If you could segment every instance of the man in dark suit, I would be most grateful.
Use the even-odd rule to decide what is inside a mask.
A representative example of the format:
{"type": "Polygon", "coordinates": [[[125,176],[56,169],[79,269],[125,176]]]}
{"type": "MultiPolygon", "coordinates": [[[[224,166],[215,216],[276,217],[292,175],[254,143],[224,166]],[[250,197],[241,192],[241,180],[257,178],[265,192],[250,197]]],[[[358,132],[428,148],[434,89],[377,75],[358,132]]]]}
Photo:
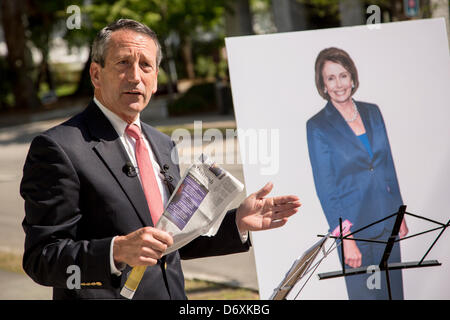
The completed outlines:
{"type": "Polygon", "coordinates": [[[101,30],[95,39],[92,50],[91,81],[95,88],[94,97],[86,109],[66,122],[39,135],[32,142],[24,168],[20,191],[25,201],[26,214],[23,224],[26,235],[23,266],[28,275],[39,284],[53,287],[53,299],[110,299],[121,298],[119,293],[132,266],[143,265],[149,266],[134,296],[135,299],[185,299],[184,279],[179,258],[186,259],[242,252],[249,249],[248,231],[257,231],[283,226],[300,205],[297,196],[266,197],[273,187],[271,183],[245,199],[239,207],[227,213],[215,237],[199,237],[178,251],[165,255],[163,254],[174,241],[169,234],[154,227],[164,205],[180,178],[174,143],[165,135],[139,120],[139,114],[147,106],[152,94],[156,92],[158,70],[161,59],[161,49],[155,34],[148,27],[132,20],[121,19],[101,30]],[[79,267],[82,286],[78,289],[70,289],[67,285],[69,266],[79,267]]]}

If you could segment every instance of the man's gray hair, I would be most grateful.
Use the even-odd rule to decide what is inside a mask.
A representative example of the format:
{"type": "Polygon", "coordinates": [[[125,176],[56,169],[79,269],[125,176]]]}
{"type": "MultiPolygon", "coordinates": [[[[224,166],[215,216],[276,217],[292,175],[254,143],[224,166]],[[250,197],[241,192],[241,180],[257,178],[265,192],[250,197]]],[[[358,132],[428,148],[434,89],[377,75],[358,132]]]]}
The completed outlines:
{"type": "Polygon", "coordinates": [[[161,46],[158,40],[157,36],[155,32],[145,25],[141,23],[134,20],[128,19],[119,19],[100,30],[96,36],[92,45],[92,49],[91,56],[92,61],[97,63],[104,67],[105,65],[105,60],[109,41],[112,33],[119,30],[123,29],[130,30],[147,35],[153,40],[155,44],[157,49],[156,58],[157,67],[159,68],[162,58],[162,53],[161,46]]]}

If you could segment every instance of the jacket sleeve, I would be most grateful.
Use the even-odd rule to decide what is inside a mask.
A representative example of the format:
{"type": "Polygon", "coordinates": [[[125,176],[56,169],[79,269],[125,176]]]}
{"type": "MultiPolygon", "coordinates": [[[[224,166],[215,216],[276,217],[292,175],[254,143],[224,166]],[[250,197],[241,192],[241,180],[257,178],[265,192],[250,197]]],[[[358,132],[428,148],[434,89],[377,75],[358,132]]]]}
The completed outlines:
{"type": "Polygon", "coordinates": [[[80,269],[80,283],[92,282],[101,283],[101,287],[118,286],[120,279],[110,273],[109,254],[112,238],[78,240],[79,226],[82,220],[82,212],[79,204],[80,196],[80,180],[69,158],[60,146],[50,137],[46,135],[40,135],[33,140],[23,170],[23,176],[20,187],[20,192],[25,201],[25,217],[22,224],[26,235],[25,242],[25,250],[23,258],[23,268],[32,279],[39,284],[59,288],[67,288],[68,279],[71,275],[69,267],[74,265],[80,269]]]}
{"type": "Polygon", "coordinates": [[[329,225],[331,231],[335,229],[339,224],[339,217],[342,217],[343,221],[347,219],[354,224],[355,218],[347,212],[343,210],[341,202],[337,192],[336,174],[334,171],[332,164],[332,151],[327,141],[326,135],[324,135],[322,131],[313,121],[309,120],[307,123],[307,139],[309,155],[315,184],[316,192],[329,225]]]}

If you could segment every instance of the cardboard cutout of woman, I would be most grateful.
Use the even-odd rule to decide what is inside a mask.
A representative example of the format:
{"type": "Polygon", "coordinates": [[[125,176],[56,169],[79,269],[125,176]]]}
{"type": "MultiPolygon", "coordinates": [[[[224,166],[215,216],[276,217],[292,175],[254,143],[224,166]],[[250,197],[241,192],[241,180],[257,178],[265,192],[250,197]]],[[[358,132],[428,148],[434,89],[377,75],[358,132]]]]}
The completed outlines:
{"type": "MultiPolygon", "coordinates": [[[[322,50],[317,57],[315,65],[315,79],[318,92],[327,102],[326,106],[307,121],[307,136],[309,155],[317,194],[331,230],[335,235],[339,233],[339,217],[344,221],[344,235],[396,212],[403,203],[400,191],[384,121],[377,105],[354,100],[353,96],[359,85],[358,72],[352,59],[344,50],[332,47],[322,50]]],[[[348,240],[344,240],[345,267],[353,267],[379,265],[386,245],[381,244],[348,240]]],[[[353,275],[345,277],[349,299],[388,299],[388,294],[384,271],[379,274],[381,279],[375,288],[366,281],[372,274],[353,275]]],[[[391,218],[358,233],[356,237],[386,241],[391,233],[395,218],[391,218]]],[[[390,280],[393,299],[403,299],[402,270],[390,271],[390,280]]],[[[400,249],[398,241],[392,251],[389,262],[401,262],[400,249]]],[[[404,219],[400,231],[400,238],[409,233],[404,219]]]]}

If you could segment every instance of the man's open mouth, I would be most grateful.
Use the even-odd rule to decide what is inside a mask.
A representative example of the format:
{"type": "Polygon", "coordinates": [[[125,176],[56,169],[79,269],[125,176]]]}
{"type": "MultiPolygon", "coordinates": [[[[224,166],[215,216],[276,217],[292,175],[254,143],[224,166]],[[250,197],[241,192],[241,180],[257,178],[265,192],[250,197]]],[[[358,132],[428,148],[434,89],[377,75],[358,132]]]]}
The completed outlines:
{"type": "Polygon", "coordinates": [[[138,91],[125,91],[124,94],[138,95],[142,95],[142,93],[138,91]]]}

